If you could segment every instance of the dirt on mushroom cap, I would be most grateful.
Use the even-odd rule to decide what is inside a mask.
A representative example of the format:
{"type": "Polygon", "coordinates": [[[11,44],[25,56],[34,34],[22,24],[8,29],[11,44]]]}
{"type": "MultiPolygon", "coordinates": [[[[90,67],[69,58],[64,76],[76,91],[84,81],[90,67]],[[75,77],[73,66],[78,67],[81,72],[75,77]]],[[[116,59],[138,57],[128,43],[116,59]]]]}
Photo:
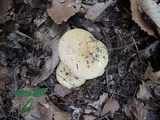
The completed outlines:
{"type": "Polygon", "coordinates": [[[71,71],[68,67],[61,62],[60,62],[56,70],[56,77],[59,83],[64,86],[70,89],[73,88],[79,87],[80,86],[84,84],[86,80],[81,78],[76,77],[71,71]]]}
{"type": "Polygon", "coordinates": [[[74,29],[65,33],[60,40],[58,48],[60,58],[62,62],[63,63],[69,67],[74,75],[81,78],[88,79],[92,79],[96,77],[101,76],[104,72],[104,70],[106,66],[108,63],[108,54],[106,46],[101,42],[95,38],[92,34],[82,29],[74,29]]]}

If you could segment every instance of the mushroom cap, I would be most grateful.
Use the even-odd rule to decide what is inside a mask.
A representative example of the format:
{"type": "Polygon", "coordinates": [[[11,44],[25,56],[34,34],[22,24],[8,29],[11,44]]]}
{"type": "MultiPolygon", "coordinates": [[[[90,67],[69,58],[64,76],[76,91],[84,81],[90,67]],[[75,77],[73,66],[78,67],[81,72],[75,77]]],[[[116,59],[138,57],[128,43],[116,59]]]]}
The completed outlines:
{"type": "Polygon", "coordinates": [[[69,67],[74,75],[81,78],[88,79],[92,79],[102,75],[104,72],[106,65],[107,67],[108,61],[108,54],[106,46],[101,42],[98,40],[90,33],[85,30],[81,29],[74,29],[65,33],[61,38],[58,45],[59,56],[61,60],[61,62],[69,67]]]}
{"type": "Polygon", "coordinates": [[[86,80],[85,79],[76,77],[74,74],[72,74],[71,70],[65,65],[61,62],[60,62],[56,70],[56,77],[59,83],[65,87],[69,88],[69,89],[78,87],[84,84],[86,80]]]}

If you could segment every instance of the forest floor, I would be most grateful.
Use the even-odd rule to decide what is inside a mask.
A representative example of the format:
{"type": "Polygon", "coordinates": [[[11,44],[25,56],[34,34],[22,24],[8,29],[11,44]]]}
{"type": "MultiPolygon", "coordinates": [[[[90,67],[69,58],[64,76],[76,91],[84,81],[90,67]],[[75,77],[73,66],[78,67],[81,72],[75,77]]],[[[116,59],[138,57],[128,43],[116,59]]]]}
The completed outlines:
{"type": "Polygon", "coordinates": [[[91,20],[85,18],[83,13],[77,13],[68,19],[67,22],[61,24],[57,24],[48,16],[46,6],[47,2],[40,1],[35,4],[28,4],[23,1],[13,0],[2,0],[0,3],[0,13],[5,10],[5,14],[2,14],[0,18],[0,120],[11,120],[72,120],[132,120],[160,120],[160,88],[158,80],[155,82],[155,77],[159,76],[160,64],[160,58],[159,54],[160,50],[159,37],[150,36],[139,27],[132,19],[129,0],[124,1],[120,0],[106,8],[98,17],[94,22],[91,20]],[[56,68],[59,62],[57,47],[57,42],[64,33],[66,31],[75,28],[80,28],[88,31],[94,35],[94,37],[103,42],[107,46],[109,57],[109,62],[103,75],[97,78],[85,82],[81,87],[74,89],[68,89],[59,84],[56,78],[56,68]],[[39,88],[49,88],[43,99],[38,97],[38,104],[34,105],[29,112],[24,115],[20,115],[20,110],[25,103],[27,98],[16,97],[11,92],[19,89],[34,90],[39,88]],[[39,111],[39,115],[34,111],[39,111]]]}

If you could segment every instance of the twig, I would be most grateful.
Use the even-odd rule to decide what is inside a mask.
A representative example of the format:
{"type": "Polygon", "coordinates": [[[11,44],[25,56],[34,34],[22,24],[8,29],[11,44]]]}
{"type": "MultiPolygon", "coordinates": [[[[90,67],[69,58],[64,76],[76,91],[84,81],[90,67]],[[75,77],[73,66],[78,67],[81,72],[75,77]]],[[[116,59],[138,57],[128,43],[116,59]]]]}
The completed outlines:
{"type": "Polygon", "coordinates": [[[126,96],[117,92],[113,91],[114,94],[127,98],[129,96],[126,96]]]}
{"type": "Polygon", "coordinates": [[[108,94],[109,99],[111,97],[110,88],[110,86],[108,74],[108,68],[106,68],[106,74],[105,72],[106,76],[106,82],[108,94]]]}
{"type": "Polygon", "coordinates": [[[43,120],[42,119],[40,111],[37,100],[35,102],[37,110],[37,113],[39,120],[43,120]]]}
{"type": "Polygon", "coordinates": [[[23,36],[30,39],[34,39],[29,36],[17,30],[15,30],[15,33],[21,36],[23,36]]]}
{"type": "Polygon", "coordinates": [[[108,120],[111,120],[107,117],[111,114],[109,114],[108,113],[98,118],[94,119],[95,120],[101,120],[105,118],[108,120]]]}

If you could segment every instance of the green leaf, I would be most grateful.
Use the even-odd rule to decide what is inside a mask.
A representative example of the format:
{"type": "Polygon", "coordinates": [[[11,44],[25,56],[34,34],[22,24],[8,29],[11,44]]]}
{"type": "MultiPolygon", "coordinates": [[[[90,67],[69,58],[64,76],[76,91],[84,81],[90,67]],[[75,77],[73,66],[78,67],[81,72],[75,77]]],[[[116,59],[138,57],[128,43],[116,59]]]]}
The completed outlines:
{"type": "Polygon", "coordinates": [[[47,92],[48,88],[39,88],[41,89],[37,89],[32,95],[35,97],[39,97],[43,95],[47,92]]]}
{"type": "Polygon", "coordinates": [[[30,98],[21,110],[20,113],[22,114],[28,112],[30,109],[31,111],[32,106],[34,101],[33,98],[30,98]]]}
{"type": "Polygon", "coordinates": [[[14,90],[16,91],[12,91],[12,95],[13,94],[20,97],[28,97],[32,95],[32,93],[28,91],[24,90],[14,90]]]}

